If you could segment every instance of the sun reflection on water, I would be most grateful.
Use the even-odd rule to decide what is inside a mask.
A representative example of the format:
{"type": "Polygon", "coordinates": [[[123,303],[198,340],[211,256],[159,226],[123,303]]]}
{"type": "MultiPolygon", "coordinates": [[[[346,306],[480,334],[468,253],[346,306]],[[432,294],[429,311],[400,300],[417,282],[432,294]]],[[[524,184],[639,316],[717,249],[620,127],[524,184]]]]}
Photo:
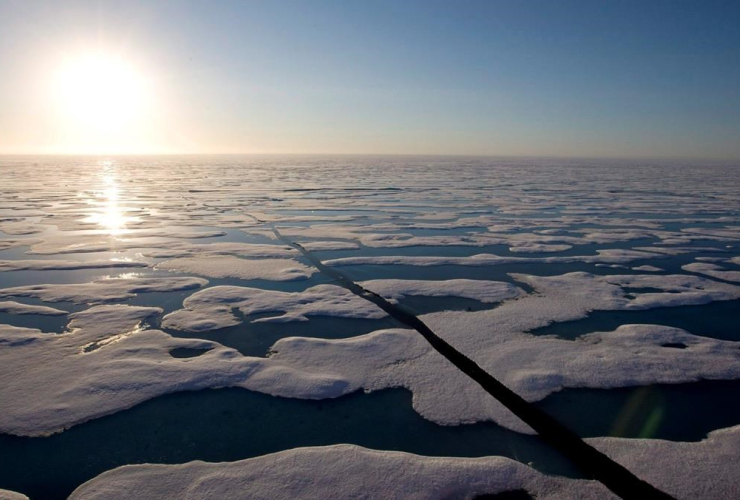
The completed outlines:
{"type": "Polygon", "coordinates": [[[102,161],[100,164],[102,168],[101,177],[102,188],[95,193],[97,199],[91,203],[98,206],[97,211],[89,216],[85,221],[93,224],[97,224],[110,235],[116,235],[120,234],[126,230],[126,225],[132,218],[125,215],[125,207],[120,205],[121,194],[118,181],[115,172],[115,168],[112,161],[102,161]]]}

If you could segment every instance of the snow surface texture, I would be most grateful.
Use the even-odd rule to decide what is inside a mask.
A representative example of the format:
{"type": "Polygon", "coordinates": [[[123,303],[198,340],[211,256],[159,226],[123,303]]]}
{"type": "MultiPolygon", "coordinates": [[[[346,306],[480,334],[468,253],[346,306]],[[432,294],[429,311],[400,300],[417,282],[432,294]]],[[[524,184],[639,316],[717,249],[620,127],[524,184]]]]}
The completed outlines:
{"type": "Polygon", "coordinates": [[[106,278],[89,283],[73,284],[52,284],[23,286],[0,289],[0,297],[26,297],[35,298],[49,302],[98,303],[123,300],[134,297],[137,293],[178,291],[196,289],[208,283],[206,279],[192,278],[167,277],[163,278],[126,277],[124,278],[106,278]]]}
{"type": "Polygon", "coordinates": [[[18,271],[31,270],[35,271],[52,270],[68,270],[118,268],[140,268],[150,266],[146,262],[126,261],[122,260],[80,261],[38,260],[0,260],[0,272],[11,271],[18,271]]]}
{"type": "MultiPolygon", "coordinates": [[[[270,358],[250,358],[212,342],[174,338],[155,330],[139,329],[140,322],[162,310],[107,304],[71,315],[70,334],[48,335],[35,330],[4,327],[0,332],[0,397],[6,404],[0,419],[0,432],[27,435],[44,434],[131,406],[161,394],[181,390],[236,386],[280,396],[317,399],[338,397],[360,389],[373,390],[404,386],[414,392],[413,407],[428,419],[446,425],[489,419],[521,432],[532,431],[435,351],[415,332],[408,330],[383,330],[348,339],[284,338],[275,344],[270,358]],[[183,360],[171,357],[168,352],[177,347],[211,349],[200,356],[183,360]],[[23,370],[30,362],[43,364],[43,371],[23,370]],[[36,388],[30,401],[28,387],[36,388]]],[[[505,302],[495,309],[473,313],[447,311],[421,317],[433,329],[530,402],[567,387],[617,387],[642,384],[740,378],[740,344],[696,336],[679,329],[654,325],[625,325],[613,332],[588,334],[575,341],[524,333],[555,320],[582,318],[590,309],[623,309],[678,305],[739,296],[740,288],[693,276],[594,276],[583,272],[561,276],[539,277],[516,275],[539,292],[505,302]],[[614,281],[637,287],[659,286],[672,292],[635,294],[631,298],[614,281]],[[685,350],[668,346],[677,344],[686,345],[685,350]]],[[[164,317],[166,326],[199,331],[237,323],[230,309],[237,306],[245,315],[280,310],[279,321],[299,320],[315,313],[379,319],[385,312],[334,285],[319,285],[301,293],[275,292],[243,287],[213,287],[194,294],[185,301],[186,308],[164,317]]]]}
{"type": "MultiPolygon", "coordinates": [[[[151,398],[174,391],[222,387],[241,387],[280,396],[319,399],[336,397],[357,390],[326,365],[309,371],[267,358],[244,357],[236,351],[208,341],[175,338],[160,331],[141,328],[142,321],[161,313],[161,309],[120,305],[101,305],[72,315],[68,333],[57,335],[43,333],[35,329],[0,325],[0,398],[3,402],[3,410],[0,414],[0,432],[21,435],[43,435],[60,431],[72,425],[127,408],[151,398]],[[192,358],[174,358],[168,352],[182,347],[205,350],[202,355],[192,358]],[[43,366],[45,370],[27,370],[28,365],[43,366]]],[[[399,352],[380,352],[371,362],[380,365],[391,365],[403,358],[399,352]]],[[[408,338],[405,331],[398,329],[395,347],[405,348],[408,338]]]]}
{"type": "Polygon", "coordinates": [[[13,301],[0,301],[0,312],[4,313],[24,315],[29,315],[33,314],[40,315],[64,315],[68,312],[59,309],[43,306],[39,306],[20,303],[13,301]]]}
{"type": "Polygon", "coordinates": [[[161,500],[172,498],[195,500],[235,498],[268,499],[280,498],[303,499],[338,498],[431,499],[470,499],[477,495],[492,494],[519,489],[528,491],[539,499],[572,498],[613,498],[609,491],[596,482],[561,478],[542,474],[521,463],[501,457],[472,458],[452,458],[424,457],[400,452],[378,451],[350,445],[336,445],[327,447],[301,448],[231,463],[192,462],[180,465],[137,465],[118,468],[103,474],[82,485],[70,496],[70,500],[111,500],[128,498],[133,490],[141,500],[161,500]]]}
{"type": "Polygon", "coordinates": [[[696,262],[682,266],[683,270],[701,274],[728,281],[736,282],[740,282],[740,271],[734,270],[729,270],[719,265],[701,262],[696,262]]]}
{"type": "Polygon", "coordinates": [[[22,494],[10,491],[0,489],[0,500],[28,500],[28,497],[22,494]]]}
{"type": "Polygon", "coordinates": [[[478,254],[468,257],[403,256],[382,256],[350,257],[326,260],[325,264],[331,266],[385,265],[443,266],[448,265],[473,266],[489,266],[509,264],[560,263],[618,264],[627,264],[638,260],[652,258],[659,258],[664,255],[645,251],[631,250],[610,249],[608,250],[598,250],[596,255],[549,257],[504,257],[492,254],[478,254]]]}
{"type": "Polygon", "coordinates": [[[141,253],[147,257],[165,258],[186,257],[207,257],[223,255],[230,255],[253,258],[287,258],[299,256],[299,252],[293,248],[283,245],[269,244],[253,244],[233,242],[201,243],[197,244],[189,242],[176,242],[167,244],[165,249],[160,248],[153,250],[145,250],[141,253]]]}
{"type": "MultiPolygon", "coordinates": [[[[251,459],[228,463],[192,462],[180,465],[137,465],[121,467],[105,473],[80,486],[71,496],[71,500],[126,499],[131,491],[136,491],[139,498],[153,500],[169,498],[204,499],[234,498],[244,496],[251,498],[363,498],[369,495],[391,499],[444,499],[453,498],[468,499],[478,495],[524,490],[535,498],[574,498],[599,500],[616,497],[602,485],[593,481],[568,479],[542,474],[523,464],[502,457],[468,458],[425,457],[392,451],[376,451],[350,445],[337,445],[317,448],[300,448],[251,459]]],[[[652,484],[679,499],[723,500],[737,497],[740,492],[740,477],[736,472],[737,451],[740,447],[740,426],[711,432],[701,443],[687,443],[642,439],[592,438],[589,442],[652,484]]]]}
{"type": "Polygon", "coordinates": [[[644,272],[661,272],[664,270],[661,268],[656,266],[648,265],[645,265],[641,266],[637,266],[632,268],[633,271],[644,272]]]}
{"type": "Polygon", "coordinates": [[[458,279],[439,281],[411,280],[390,280],[372,280],[359,283],[363,288],[374,292],[394,302],[405,296],[417,296],[440,297],[451,296],[472,299],[485,303],[496,303],[525,294],[521,289],[510,283],[493,281],[458,279]]]}
{"type": "Polygon", "coordinates": [[[235,325],[241,322],[231,311],[235,308],[245,315],[265,313],[284,313],[253,320],[259,322],[307,321],[309,316],[330,316],[352,318],[376,319],[384,317],[386,313],[373,304],[336,285],[318,285],[301,292],[296,293],[263,290],[256,288],[228,286],[215,286],[193,294],[183,302],[185,308],[166,315],[162,323],[163,327],[189,331],[208,331],[235,325]]]}
{"type": "MultiPolygon", "coordinates": [[[[682,330],[652,325],[627,325],[615,331],[588,335],[575,342],[553,338],[538,338],[524,334],[511,334],[506,338],[497,338],[466,353],[500,380],[528,400],[535,401],[566,387],[599,387],[606,388],[655,383],[689,382],[704,378],[731,379],[740,377],[740,343],[726,342],[694,336],[682,330]],[[685,344],[687,349],[675,349],[665,344],[685,344]]],[[[417,334],[404,330],[386,330],[342,341],[294,338],[282,339],[275,344],[270,361],[298,368],[305,372],[324,372],[329,365],[333,373],[340,374],[349,387],[368,390],[402,386],[414,392],[413,407],[426,418],[441,424],[451,425],[482,420],[493,420],[504,426],[523,432],[531,432],[526,426],[425,344],[417,334]],[[390,365],[385,361],[401,348],[404,355],[396,356],[396,364],[390,365]]],[[[438,321],[428,321],[428,316],[423,319],[439,332],[463,336],[464,332],[438,321]]],[[[440,320],[453,320],[452,313],[437,313],[440,320]]]]}
{"type": "MultiPolygon", "coordinates": [[[[578,320],[592,311],[674,307],[740,298],[732,279],[740,261],[740,181],[735,165],[677,165],[677,161],[644,163],[579,161],[382,158],[173,159],[3,159],[0,187],[0,272],[0,296],[8,314],[50,312],[34,301],[75,302],[66,332],[57,336],[32,328],[0,326],[0,432],[33,435],[51,433],[169,392],[231,386],[297,398],[333,398],[356,390],[406,387],[414,393],[413,407],[428,419],[445,424],[491,420],[527,433],[526,427],[441,358],[413,330],[391,329],[342,340],[283,338],[273,348],[271,358],[251,358],[206,339],[212,329],[248,321],[305,321],[315,315],[367,318],[381,317],[383,311],[335,286],[311,287],[298,281],[264,285],[293,293],[233,287],[206,288],[206,279],[170,275],[153,267],[189,263],[180,272],[215,277],[264,275],[303,278],[311,272],[296,265],[271,267],[267,261],[300,259],[300,252],[276,239],[273,226],[305,248],[393,300],[409,295],[460,296],[498,305],[479,312],[447,311],[422,316],[430,327],[530,401],[567,387],[617,387],[656,382],[676,383],[707,378],[738,378],[737,345],[657,325],[626,325],[612,332],[592,333],[573,341],[528,333],[552,322],[578,320]],[[488,274],[487,266],[516,265],[519,273],[510,278],[530,293],[491,282],[460,283],[457,278],[488,274]],[[185,304],[164,319],[165,326],[201,333],[205,340],[177,338],[150,328],[183,297],[185,304]],[[169,352],[179,346],[204,350],[200,357],[174,358],[169,352]],[[410,264],[414,268],[374,267],[378,264],[410,264]],[[432,274],[447,281],[419,282],[432,274]],[[595,276],[583,270],[620,275],[595,276]]],[[[710,499],[725,483],[713,454],[725,453],[725,463],[737,464],[737,445],[725,450],[700,444],[680,448],[690,459],[665,460],[625,445],[623,463],[644,458],[636,467],[681,473],[672,480],[653,480],[673,493],[668,483],[710,499]],[[688,484],[697,473],[713,479],[696,483],[707,490],[691,490],[688,484]]],[[[646,446],[671,455],[674,443],[649,442],[646,446]]],[[[622,453],[621,441],[609,441],[609,453],[622,453]]],[[[424,492],[424,482],[402,476],[424,492]]]]}
{"type": "Polygon", "coordinates": [[[176,244],[179,239],[198,238],[207,238],[225,235],[222,231],[178,231],[163,230],[155,231],[138,232],[122,235],[87,234],[59,235],[45,239],[31,245],[30,254],[46,255],[67,254],[88,253],[106,251],[119,251],[123,249],[140,248],[146,248],[153,245],[176,244]]]}
{"type": "Polygon", "coordinates": [[[308,279],[317,269],[306,266],[295,260],[283,259],[245,259],[233,256],[214,256],[212,257],[179,258],[163,262],[157,265],[157,269],[162,269],[186,273],[190,273],[217,278],[232,278],[248,280],[259,279],[277,281],[290,281],[308,279]]]}
{"type": "Polygon", "coordinates": [[[587,441],[632,471],[639,471],[641,477],[662,490],[680,499],[695,499],[718,500],[737,498],[740,494],[740,477],[737,473],[738,450],[740,450],[740,425],[730,428],[713,431],[702,441],[697,443],[675,442],[661,440],[602,438],[592,438],[587,441]]]}
{"type": "MultiPolygon", "coordinates": [[[[723,241],[737,241],[728,235],[733,231],[724,231],[710,234],[698,233],[694,234],[666,231],[650,228],[633,229],[603,228],[591,228],[569,229],[561,223],[549,221],[550,227],[562,227],[562,230],[545,229],[529,232],[527,224],[513,223],[489,225],[486,232],[473,232],[462,235],[450,234],[430,236],[416,236],[403,230],[430,229],[442,231],[483,226],[496,220],[481,218],[475,219],[461,219],[453,223],[431,224],[427,223],[405,224],[384,223],[369,225],[314,224],[310,227],[276,224],[283,235],[301,241],[315,238],[351,241],[368,248],[401,248],[421,246],[466,246],[507,245],[512,252],[536,253],[561,252],[578,245],[618,243],[641,239],[658,238],[665,244],[675,245],[691,243],[696,240],[723,241]]],[[[258,234],[268,238],[276,238],[271,229],[255,227],[243,231],[249,234],[258,234]]],[[[619,224],[619,220],[611,222],[619,224]]]]}

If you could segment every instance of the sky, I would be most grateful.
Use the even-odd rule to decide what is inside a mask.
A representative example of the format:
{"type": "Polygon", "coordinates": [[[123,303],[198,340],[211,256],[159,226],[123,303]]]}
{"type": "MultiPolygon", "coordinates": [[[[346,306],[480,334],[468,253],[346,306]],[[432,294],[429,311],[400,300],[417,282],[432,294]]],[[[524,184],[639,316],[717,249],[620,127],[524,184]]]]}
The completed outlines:
{"type": "Polygon", "coordinates": [[[0,154],[117,153],[435,154],[618,157],[740,158],[740,1],[525,0],[499,1],[432,0],[250,1],[66,1],[0,0],[0,154]]]}

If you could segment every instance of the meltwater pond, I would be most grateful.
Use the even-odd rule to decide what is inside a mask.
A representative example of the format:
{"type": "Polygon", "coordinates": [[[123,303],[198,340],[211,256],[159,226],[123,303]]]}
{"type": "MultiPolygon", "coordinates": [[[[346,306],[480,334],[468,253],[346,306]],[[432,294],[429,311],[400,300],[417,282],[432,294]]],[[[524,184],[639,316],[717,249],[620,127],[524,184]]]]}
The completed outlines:
{"type": "Polygon", "coordinates": [[[64,498],[81,483],[115,467],[139,463],[227,462],[305,446],[351,443],[374,449],[453,457],[506,456],[550,474],[581,478],[582,472],[494,401],[408,327],[345,286],[350,281],[376,290],[404,311],[429,323],[446,341],[519,391],[527,400],[587,438],[613,436],[651,447],[655,438],[697,444],[711,432],[740,425],[740,304],[740,182],[736,165],[618,161],[363,157],[243,157],[0,158],[0,488],[22,492],[33,498],[64,498]]]}
{"type": "Polygon", "coordinates": [[[427,421],[411,410],[411,394],[402,390],[391,390],[368,394],[355,394],[334,400],[308,401],[279,398],[237,389],[222,389],[164,396],[122,412],[74,427],[60,434],[42,438],[23,438],[0,435],[0,456],[4,465],[0,474],[0,487],[23,492],[34,498],[63,498],[83,482],[109,469],[130,463],[179,463],[195,460],[219,462],[232,461],[303,446],[316,446],[343,443],[352,443],[375,449],[397,450],[432,456],[473,456],[504,455],[526,462],[533,462],[544,471],[572,476],[578,474],[565,459],[534,437],[507,431],[494,424],[478,424],[471,426],[443,427],[427,421]]]}
{"type": "MultiPolygon", "coordinates": [[[[436,425],[423,419],[411,409],[411,394],[402,390],[389,390],[368,394],[357,393],[334,400],[308,401],[280,398],[237,389],[220,389],[163,396],[130,409],[80,425],[50,437],[24,438],[0,435],[0,457],[4,465],[0,473],[0,487],[22,492],[34,498],[64,498],[76,487],[100,473],[121,465],[140,463],[181,463],[193,460],[218,462],[238,460],[298,447],[350,443],[373,449],[402,451],[429,456],[505,456],[527,463],[546,473],[577,477],[581,475],[568,460],[535,437],[508,431],[492,423],[448,427],[436,425]]],[[[586,436],[645,437],[686,441],[704,439],[708,431],[728,426],[740,420],[740,382],[702,382],[678,386],[652,386],[604,391],[572,390],[553,396],[537,404],[586,436]]]]}
{"type": "Polygon", "coordinates": [[[555,335],[565,338],[573,339],[582,335],[598,331],[610,331],[622,325],[639,323],[644,324],[655,324],[671,326],[684,329],[699,335],[725,340],[740,341],[740,301],[713,302],[708,304],[691,306],[658,308],[646,310],[616,311],[595,311],[590,313],[588,317],[576,321],[555,323],[529,332],[535,335],[555,335]]]}

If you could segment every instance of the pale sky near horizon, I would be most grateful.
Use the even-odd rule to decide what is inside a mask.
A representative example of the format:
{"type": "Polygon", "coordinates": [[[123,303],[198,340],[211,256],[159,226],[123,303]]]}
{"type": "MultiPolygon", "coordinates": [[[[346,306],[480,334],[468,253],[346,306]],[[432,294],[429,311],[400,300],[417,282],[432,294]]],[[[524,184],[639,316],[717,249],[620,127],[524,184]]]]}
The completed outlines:
{"type": "Polygon", "coordinates": [[[0,0],[0,154],[69,153],[320,153],[602,156],[740,158],[740,1],[589,1],[585,0],[539,1],[353,1],[57,1],[0,0]]]}

